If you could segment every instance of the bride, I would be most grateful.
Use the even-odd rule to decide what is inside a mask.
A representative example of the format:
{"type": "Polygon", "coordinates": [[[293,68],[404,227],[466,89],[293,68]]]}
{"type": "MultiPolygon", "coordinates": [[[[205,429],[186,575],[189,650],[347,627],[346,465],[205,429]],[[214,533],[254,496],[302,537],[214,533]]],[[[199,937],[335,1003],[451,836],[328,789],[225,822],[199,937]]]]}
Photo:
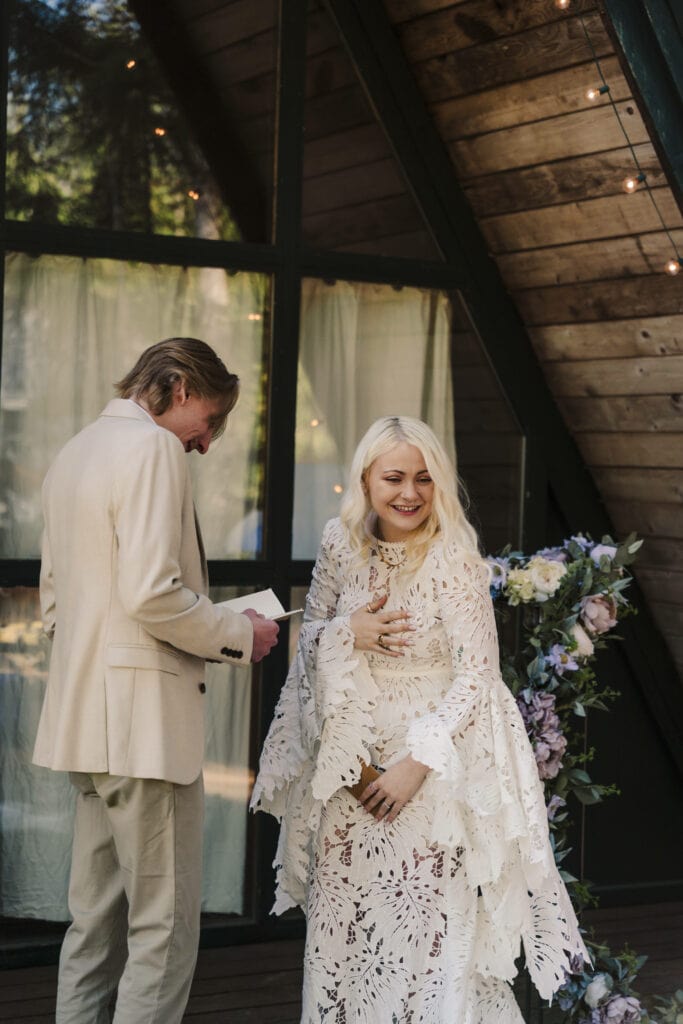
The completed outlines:
{"type": "Polygon", "coordinates": [[[516,703],[500,677],[496,629],[489,591],[489,573],[459,501],[454,469],[430,427],[410,417],[388,417],[375,421],[357,447],[340,516],[326,525],[314,571],[297,651],[263,749],[251,806],[275,815],[280,822],[275,913],[299,904],[307,919],[302,1024],[522,1024],[510,986],[522,941],[528,968],[541,996],[549,999],[562,982],[571,957],[588,958],[566,890],[558,874],[549,843],[546,810],[535,762],[516,703]]]}

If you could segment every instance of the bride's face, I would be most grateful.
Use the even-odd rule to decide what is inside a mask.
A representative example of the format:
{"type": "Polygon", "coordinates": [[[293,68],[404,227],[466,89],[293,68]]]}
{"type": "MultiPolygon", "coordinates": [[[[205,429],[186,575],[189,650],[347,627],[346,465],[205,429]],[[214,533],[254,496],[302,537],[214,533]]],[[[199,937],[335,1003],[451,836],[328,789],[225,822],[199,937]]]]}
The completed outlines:
{"type": "Polygon", "coordinates": [[[434,490],[434,484],[427,470],[423,456],[418,448],[405,442],[401,442],[375,460],[366,471],[364,485],[370,503],[378,518],[378,531],[380,539],[391,542],[401,541],[424,523],[431,513],[434,490]]]}

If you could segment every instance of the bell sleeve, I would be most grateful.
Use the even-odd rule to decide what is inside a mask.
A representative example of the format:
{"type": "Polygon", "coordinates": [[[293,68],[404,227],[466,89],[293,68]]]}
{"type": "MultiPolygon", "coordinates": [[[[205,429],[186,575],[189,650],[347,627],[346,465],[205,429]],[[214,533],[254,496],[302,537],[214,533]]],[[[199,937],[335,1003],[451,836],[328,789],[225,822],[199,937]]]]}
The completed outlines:
{"type": "Polygon", "coordinates": [[[519,710],[500,673],[497,632],[486,567],[440,552],[434,560],[432,579],[452,661],[452,684],[439,705],[410,724],[407,745],[413,757],[432,768],[428,781],[434,790],[433,842],[457,853],[463,864],[467,884],[479,894],[474,962],[476,973],[511,980],[516,974],[515,962],[523,941],[528,970],[542,998],[549,998],[562,985],[573,956],[590,961],[566,888],[558,873],[550,843],[543,788],[519,710]]]}
{"type": "Polygon", "coordinates": [[[367,759],[367,749],[373,738],[371,713],[376,689],[363,654],[354,648],[355,638],[349,624],[350,614],[368,599],[359,579],[357,594],[349,583],[349,551],[342,526],[337,518],[326,525],[314,569],[296,654],[283,687],[262,752],[250,807],[273,814],[281,822],[280,839],[275,862],[277,881],[275,913],[295,904],[304,905],[311,839],[317,830],[324,804],[339,788],[360,778],[360,759],[367,759]],[[344,609],[338,605],[342,587],[351,594],[344,609]]]}

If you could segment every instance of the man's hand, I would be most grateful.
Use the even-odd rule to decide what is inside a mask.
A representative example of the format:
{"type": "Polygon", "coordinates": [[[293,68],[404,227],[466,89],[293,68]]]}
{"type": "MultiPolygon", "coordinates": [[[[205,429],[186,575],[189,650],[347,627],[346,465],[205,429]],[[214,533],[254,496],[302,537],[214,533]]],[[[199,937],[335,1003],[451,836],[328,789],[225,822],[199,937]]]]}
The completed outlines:
{"type": "Polygon", "coordinates": [[[265,617],[252,609],[247,609],[241,612],[251,620],[253,627],[253,644],[251,662],[256,663],[263,659],[278,641],[279,625],[274,621],[265,617]]]}

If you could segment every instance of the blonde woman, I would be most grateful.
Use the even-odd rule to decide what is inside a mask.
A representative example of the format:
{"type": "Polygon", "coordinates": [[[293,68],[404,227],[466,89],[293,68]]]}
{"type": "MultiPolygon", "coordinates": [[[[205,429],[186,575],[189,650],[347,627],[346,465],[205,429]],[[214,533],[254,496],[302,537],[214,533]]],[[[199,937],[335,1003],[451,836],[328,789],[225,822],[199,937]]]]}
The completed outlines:
{"type": "Polygon", "coordinates": [[[531,975],[541,995],[548,999],[559,986],[571,956],[588,957],[550,848],[543,792],[519,712],[500,676],[496,630],[489,590],[489,574],[459,500],[455,472],[437,438],[426,424],[408,417],[386,417],[371,425],[355,453],[340,518],[327,523],[315,567],[297,652],[264,747],[251,805],[280,819],[275,913],[299,904],[307,918],[302,1024],[520,1024],[522,1019],[509,986],[522,940],[531,975]],[[347,787],[358,781],[364,764],[364,779],[358,799],[347,787]]]}

